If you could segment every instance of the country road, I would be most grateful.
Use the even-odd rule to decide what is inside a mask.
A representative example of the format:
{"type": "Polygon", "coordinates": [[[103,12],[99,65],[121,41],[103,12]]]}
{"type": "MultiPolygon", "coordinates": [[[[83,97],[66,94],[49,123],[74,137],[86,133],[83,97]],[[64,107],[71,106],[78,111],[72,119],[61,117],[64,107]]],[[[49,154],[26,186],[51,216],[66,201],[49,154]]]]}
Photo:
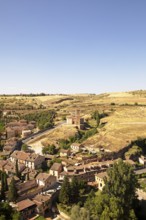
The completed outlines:
{"type": "Polygon", "coordinates": [[[21,141],[31,147],[31,150],[32,148],[35,152],[36,153],[42,154],[42,149],[43,145],[41,143],[42,139],[44,139],[52,132],[56,129],[60,127],[66,123],[67,122],[60,122],[62,123],[58,123],[56,126],[45,131],[40,133],[34,134],[32,136],[27,138],[27,139],[21,141]]]}

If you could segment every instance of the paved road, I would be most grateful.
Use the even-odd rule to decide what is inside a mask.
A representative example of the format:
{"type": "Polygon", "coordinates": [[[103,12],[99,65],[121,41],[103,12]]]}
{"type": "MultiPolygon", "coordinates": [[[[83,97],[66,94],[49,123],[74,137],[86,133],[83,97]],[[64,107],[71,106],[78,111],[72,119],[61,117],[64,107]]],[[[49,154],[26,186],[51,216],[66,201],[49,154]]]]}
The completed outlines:
{"type": "Polygon", "coordinates": [[[42,138],[49,133],[51,132],[49,131],[52,131],[57,128],[61,127],[62,125],[66,123],[67,122],[60,122],[62,123],[58,123],[55,127],[47,129],[43,131],[38,133],[34,133],[34,134],[27,138],[22,140],[23,143],[27,144],[31,142],[34,142],[41,138],[42,138]]]}

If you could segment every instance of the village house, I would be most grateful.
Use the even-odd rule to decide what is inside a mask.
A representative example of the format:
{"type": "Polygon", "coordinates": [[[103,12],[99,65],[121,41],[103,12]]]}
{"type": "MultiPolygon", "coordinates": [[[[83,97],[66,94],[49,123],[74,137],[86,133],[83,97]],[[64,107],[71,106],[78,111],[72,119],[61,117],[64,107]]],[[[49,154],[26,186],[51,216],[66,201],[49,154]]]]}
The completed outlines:
{"type": "Polygon", "coordinates": [[[60,157],[69,157],[70,153],[70,150],[68,149],[61,149],[60,152],[60,157]]]}
{"type": "Polygon", "coordinates": [[[56,181],[56,177],[47,173],[40,173],[35,177],[37,178],[35,178],[38,185],[41,186],[42,186],[46,189],[53,185],[56,181]]]}
{"type": "MultiPolygon", "coordinates": [[[[16,173],[16,164],[8,160],[7,159],[7,163],[4,165],[3,170],[9,175],[15,175],[16,173]]],[[[25,165],[23,164],[18,164],[18,169],[20,173],[25,169],[25,165]]]]}
{"type": "Polygon", "coordinates": [[[66,175],[70,178],[68,179],[72,179],[73,176],[78,177],[76,178],[82,179],[88,182],[92,182],[95,181],[95,173],[101,172],[101,170],[105,170],[106,169],[102,169],[100,166],[96,165],[97,166],[89,165],[80,165],[76,166],[66,166],[64,167],[64,171],[60,173],[60,180],[63,180],[66,175]]]}
{"type": "Polygon", "coordinates": [[[17,151],[17,150],[13,152],[10,157],[10,159],[14,164],[17,160],[19,162],[17,163],[25,164],[25,162],[29,154],[30,153],[27,153],[23,151],[17,151]]]}
{"type": "Polygon", "coordinates": [[[13,163],[14,162],[18,161],[18,163],[23,164],[27,167],[31,168],[32,169],[37,169],[41,168],[42,164],[45,160],[45,157],[38,154],[32,153],[28,153],[21,151],[15,151],[11,154],[10,159],[13,163]]]}
{"type": "Polygon", "coordinates": [[[38,186],[36,180],[35,179],[33,180],[29,180],[25,182],[18,184],[17,185],[18,194],[22,195],[23,194],[29,191],[29,190],[33,190],[32,189],[37,187],[38,186]]]}
{"type": "Polygon", "coordinates": [[[66,175],[71,179],[74,176],[78,178],[83,179],[88,182],[94,182],[95,180],[95,174],[103,172],[105,172],[107,169],[108,168],[113,166],[114,161],[106,161],[102,162],[94,162],[85,164],[83,163],[77,163],[73,165],[67,165],[63,167],[64,171],[60,173],[59,180],[61,180],[62,181],[66,175]]]}
{"type": "Polygon", "coordinates": [[[26,138],[32,134],[32,131],[30,130],[22,130],[22,138],[26,138]]]}
{"type": "Polygon", "coordinates": [[[30,153],[27,158],[26,161],[25,165],[27,166],[25,167],[28,167],[32,169],[38,169],[42,167],[42,163],[45,161],[45,157],[41,155],[33,153],[30,153]]]}
{"type": "Polygon", "coordinates": [[[17,138],[13,137],[13,138],[8,139],[5,144],[3,148],[3,152],[7,153],[11,153],[15,150],[16,150],[19,144],[18,145],[18,141],[17,138]]]}
{"type": "Polygon", "coordinates": [[[40,194],[36,195],[33,199],[33,202],[36,204],[37,208],[37,212],[38,214],[43,216],[45,215],[45,211],[49,209],[51,209],[52,204],[51,195],[45,195],[40,194]]]}
{"type": "Polygon", "coordinates": [[[21,120],[19,121],[15,121],[8,123],[6,129],[7,136],[8,140],[9,138],[23,135],[24,136],[29,136],[31,131],[35,128],[36,125],[35,124],[30,122],[29,124],[26,120],[21,120]],[[29,131],[29,133],[24,131],[27,131],[25,130],[29,131]]]}
{"type": "Polygon", "coordinates": [[[25,168],[21,173],[21,178],[26,181],[31,180],[33,180],[36,176],[38,174],[38,170],[34,170],[27,167],[25,167],[25,168]]]}
{"type": "Polygon", "coordinates": [[[66,117],[67,123],[67,125],[75,125],[80,129],[84,129],[84,118],[81,118],[80,115],[80,110],[76,110],[73,112],[72,113],[70,116],[66,117]]]}
{"type": "Polygon", "coordinates": [[[76,158],[79,162],[80,161],[85,164],[92,163],[93,162],[97,162],[98,160],[98,156],[96,155],[86,155],[86,156],[82,154],[78,154],[77,156],[76,154],[76,158]]]}
{"type": "Polygon", "coordinates": [[[29,180],[25,182],[21,183],[21,182],[17,184],[16,185],[18,196],[18,197],[17,201],[21,201],[28,198],[31,199],[38,194],[40,194],[43,190],[43,186],[39,186],[36,181],[35,179],[33,180],[29,180]]]}
{"type": "Polygon", "coordinates": [[[105,186],[105,183],[104,178],[107,177],[107,173],[105,172],[100,172],[102,173],[95,174],[95,180],[98,186],[98,189],[102,191],[104,186],[105,186]]]}
{"type": "Polygon", "coordinates": [[[6,128],[6,131],[7,139],[15,137],[15,131],[11,128],[7,127],[9,128],[6,128]]]}
{"type": "Polygon", "coordinates": [[[59,176],[63,169],[62,164],[58,163],[54,163],[50,169],[50,171],[49,171],[51,175],[56,176],[56,177],[58,180],[59,176]]]}
{"type": "Polygon", "coordinates": [[[75,152],[79,152],[83,147],[83,145],[78,143],[72,143],[71,145],[71,149],[75,152]]]}
{"type": "Polygon", "coordinates": [[[20,211],[21,217],[22,220],[30,219],[35,216],[36,216],[36,204],[32,201],[30,199],[26,199],[21,201],[17,203],[16,204],[16,208],[19,213],[20,211]]]}

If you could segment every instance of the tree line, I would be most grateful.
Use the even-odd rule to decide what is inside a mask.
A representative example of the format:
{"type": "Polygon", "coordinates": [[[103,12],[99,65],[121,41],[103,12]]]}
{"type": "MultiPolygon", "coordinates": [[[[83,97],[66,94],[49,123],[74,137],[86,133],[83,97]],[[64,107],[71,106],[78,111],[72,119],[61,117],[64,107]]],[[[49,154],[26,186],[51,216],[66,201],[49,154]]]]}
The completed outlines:
{"type": "Polygon", "coordinates": [[[40,130],[50,128],[54,126],[54,121],[56,114],[57,113],[53,110],[48,110],[50,111],[47,111],[32,113],[25,115],[23,118],[28,121],[36,121],[37,125],[40,130]]]}

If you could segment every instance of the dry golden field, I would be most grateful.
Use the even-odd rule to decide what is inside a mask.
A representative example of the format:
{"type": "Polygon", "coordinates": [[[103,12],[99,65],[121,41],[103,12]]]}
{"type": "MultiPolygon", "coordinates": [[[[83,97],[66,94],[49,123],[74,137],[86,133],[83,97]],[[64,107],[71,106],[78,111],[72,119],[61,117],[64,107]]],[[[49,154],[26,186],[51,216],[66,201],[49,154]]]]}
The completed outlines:
{"type": "MultiPolygon", "coordinates": [[[[113,151],[118,150],[128,145],[132,140],[136,140],[138,136],[139,137],[146,137],[146,91],[133,91],[135,92],[111,93],[106,93],[97,95],[91,94],[54,95],[44,96],[25,97],[23,96],[0,96],[0,105],[2,103],[10,108],[21,107],[16,110],[21,114],[24,113],[28,113],[32,111],[31,109],[25,109],[28,105],[28,107],[32,105],[34,107],[34,111],[38,110],[40,105],[44,105],[46,110],[55,109],[57,113],[56,123],[61,120],[63,116],[67,116],[73,111],[79,108],[81,112],[81,116],[89,120],[92,112],[96,110],[100,112],[108,112],[109,116],[102,119],[101,122],[106,123],[103,127],[98,129],[99,133],[87,139],[84,143],[90,145],[94,144],[96,146],[102,146],[109,150],[113,151]]],[[[56,130],[48,135],[47,139],[41,141],[50,143],[57,141],[58,138],[68,138],[71,134],[73,128],[67,127],[67,126],[61,129],[56,130]]]]}
{"type": "Polygon", "coordinates": [[[143,137],[146,138],[146,107],[133,106],[131,107],[125,107],[119,108],[109,116],[101,120],[101,122],[106,123],[105,126],[100,129],[98,129],[99,133],[90,138],[83,143],[87,144],[93,144],[98,147],[102,146],[111,151],[115,151],[119,150],[128,145],[131,141],[135,140],[139,137],[143,137]]]}

